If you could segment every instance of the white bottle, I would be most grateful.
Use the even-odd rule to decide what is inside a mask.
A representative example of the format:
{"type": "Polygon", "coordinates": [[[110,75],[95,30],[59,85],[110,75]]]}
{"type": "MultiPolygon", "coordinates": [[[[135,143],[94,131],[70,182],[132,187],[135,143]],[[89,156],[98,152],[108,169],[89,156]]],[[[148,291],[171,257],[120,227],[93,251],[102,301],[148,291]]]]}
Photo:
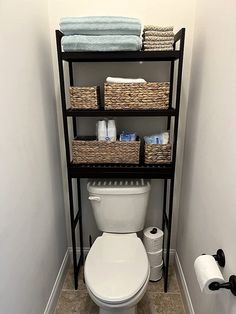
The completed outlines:
{"type": "Polygon", "coordinates": [[[97,136],[99,141],[105,141],[107,137],[107,130],[106,121],[104,120],[99,120],[97,124],[97,136]]]}
{"type": "Polygon", "coordinates": [[[115,120],[108,120],[107,132],[109,140],[110,141],[116,141],[117,134],[116,129],[116,127],[115,120]]]}

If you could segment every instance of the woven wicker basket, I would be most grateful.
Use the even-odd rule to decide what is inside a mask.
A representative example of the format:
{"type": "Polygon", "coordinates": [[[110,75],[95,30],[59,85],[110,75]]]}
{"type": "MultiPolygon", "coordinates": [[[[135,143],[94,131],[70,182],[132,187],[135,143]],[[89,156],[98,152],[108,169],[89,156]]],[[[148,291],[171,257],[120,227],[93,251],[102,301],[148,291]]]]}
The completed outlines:
{"type": "Polygon", "coordinates": [[[93,138],[89,140],[84,140],[76,139],[72,141],[72,157],[73,163],[77,164],[86,163],[113,163],[138,164],[139,162],[140,144],[140,140],[128,142],[115,141],[115,142],[98,141],[93,138]]]}
{"type": "Polygon", "coordinates": [[[145,163],[148,164],[159,164],[170,163],[171,161],[171,144],[149,144],[145,143],[145,163]]]}
{"type": "Polygon", "coordinates": [[[99,88],[98,86],[94,86],[92,87],[69,87],[70,99],[70,101],[72,109],[98,109],[100,94],[99,88]]]}
{"type": "Polygon", "coordinates": [[[167,109],[169,104],[169,82],[154,82],[150,83],[111,83],[113,84],[105,83],[104,86],[105,109],[122,109],[126,110],[133,109],[167,109]]]}

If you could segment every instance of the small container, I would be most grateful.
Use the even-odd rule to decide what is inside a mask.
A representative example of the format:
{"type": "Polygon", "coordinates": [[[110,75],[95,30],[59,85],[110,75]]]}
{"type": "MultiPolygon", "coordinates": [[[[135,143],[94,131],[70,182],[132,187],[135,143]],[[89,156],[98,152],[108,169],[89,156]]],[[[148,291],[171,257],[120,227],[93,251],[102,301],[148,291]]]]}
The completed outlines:
{"type": "Polygon", "coordinates": [[[104,163],[113,164],[139,164],[140,148],[140,141],[138,137],[136,141],[126,142],[114,141],[114,142],[103,140],[97,140],[97,137],[90,136],[88,137],[79,137],[75,138],[72,142],[72,160],[74,164],[87,164],[91,163],[96,164],[106,164],[104,163]]]}
{"type": "Polygon", "coordinates": [[[123,131],[120,135],[120,141],[127,142],[131,141],[135,141],[137,136],[136,137],[136,133],[132,132],[127,132],[123,131]]]}
{"type": "Polygon", "coordinates": [[[103,141],[107,140],[107,130],[106,121],[104,120],[99,120],[97,124],[97,135],[98,141],[103,141]]]}
{"type": "Polygon", "coordinates": [[[85,110],[88,109],[92,109],[94,110],[99,109],[100,97],[100,91],[99,86],[85,87],[77,87],[71,86],[73,87],[69,87],[70,98],[71,108],[74,109],[81,109],[85,110]]]}
{"type": "Polygon", "coordinates": [[[116,141],[117,134],[116,129],[116,127],[115,120],[108,120],[107,129],[107,134],[110,142],[111,141],[116,141]]]}
{"type": "Polygon", "coordinates": [[[150,276],[149,280],[152,281],[158,281],[162,278],[163,260],[162,263],[159,265],[155,267],[150,267],[150,276]]]}

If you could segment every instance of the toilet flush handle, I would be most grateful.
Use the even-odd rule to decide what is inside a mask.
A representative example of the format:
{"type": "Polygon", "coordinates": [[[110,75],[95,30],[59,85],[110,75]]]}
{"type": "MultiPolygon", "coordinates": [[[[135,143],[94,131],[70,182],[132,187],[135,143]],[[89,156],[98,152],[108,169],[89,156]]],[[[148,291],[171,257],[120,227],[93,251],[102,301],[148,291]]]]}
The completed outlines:
{"type": "Polygon", "coordinates": [[[91,201],[96,201],[100,202],[101,200],[102,199],[98,196],[90,196],[87,198],[91,201]]]}

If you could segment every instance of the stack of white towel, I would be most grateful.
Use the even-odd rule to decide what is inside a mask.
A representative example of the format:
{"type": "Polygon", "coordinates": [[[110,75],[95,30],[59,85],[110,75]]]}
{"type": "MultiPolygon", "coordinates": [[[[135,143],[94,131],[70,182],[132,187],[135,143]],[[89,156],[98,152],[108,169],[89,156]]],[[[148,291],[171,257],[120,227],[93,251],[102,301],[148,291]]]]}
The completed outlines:
{"type": "Polygon", "coordinates": [[[146,25],[144,26],[143,37],[143,47],[145,51],[156,51],[173,50],[174,37],[173,28],[172,26],[165,27],[152,25],[146,25]]]}
{"type": "Polygon", "coordinates": [[[115,83],[122,84],[127,83],[125,84],[130,83],[146,83],[146,81],[142,78],[135,78],[137,79],[132,78],[128,78],[112,77],[107,77],[106,79],[106,83],[112,84],[115,83]]]}
{"type": "Polygon", "coordinates": [[[142,45],[141,32],[141,22],[136,18],[113,16],[87,16],[83,17],[72,17],[62,18],[60,21],[60,30],[65,36],[62,37],[62,44],[64,51],[133,51],[140,50],[142,45]]]}

